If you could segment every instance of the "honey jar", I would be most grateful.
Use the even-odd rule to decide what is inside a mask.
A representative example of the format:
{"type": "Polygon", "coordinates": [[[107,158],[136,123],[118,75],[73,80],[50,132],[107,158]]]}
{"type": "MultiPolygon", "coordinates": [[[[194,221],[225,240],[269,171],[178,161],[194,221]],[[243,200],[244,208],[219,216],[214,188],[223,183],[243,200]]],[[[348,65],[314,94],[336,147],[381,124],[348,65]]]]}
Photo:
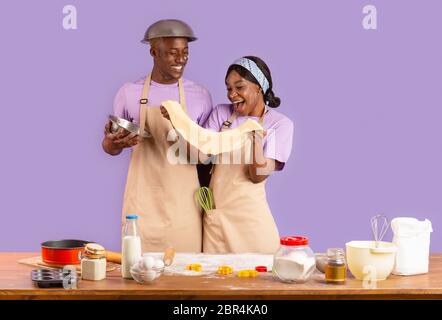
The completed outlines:
{"type": "Polygon", "coordinates": [[[331,248],[327,250],[327,263],[325,267],[325,278],[327,283],[336,284],[344,284],[346,281],[347,266],[346,263],[344,250],[339,248],[331,248]]]}

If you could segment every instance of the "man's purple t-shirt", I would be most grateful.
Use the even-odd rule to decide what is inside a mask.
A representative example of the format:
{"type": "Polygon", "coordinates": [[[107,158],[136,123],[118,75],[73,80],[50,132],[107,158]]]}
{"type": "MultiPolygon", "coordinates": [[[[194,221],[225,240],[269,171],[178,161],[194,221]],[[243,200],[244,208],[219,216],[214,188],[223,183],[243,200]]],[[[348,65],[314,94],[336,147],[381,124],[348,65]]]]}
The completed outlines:
{"type": "MultiPolygon", "coordinates": [[[[263,128],[266,130],[266,135],[263,142],[264,154],[265,157],[276,160],[281,164],[276,166],[276,170],[282,170],[290,155],[292,147],[294,126],[292,121],[287,117],[271,108],[268,108],[264,118],[263,128]]],[[[206,128],[215,131],[220,131],[223,122],[229,119],[233,111],[233,106],[230,104],[221,104],[214,107],[204,126],[206,128]]],[[[244,123],[248,118],[259,121],[259,117],[247,116],[238,116],[232,124],[230,128],[234,128],[244,123]]]]}
{"type": "MultiPolygon", "coordinates": [[[[134,122],[139,124],[139,118],[140,102],[145,77],[135,82],[130,82],[126,83],[120,88],[115,96],[113,108],[114,115],[134,122]]],[[[203,87],[187,79],[183,79],[183,84],[188,114],[191,119],[202,126],[206,121],[212,109],[212,102],[210,93],[203,87]]],[[[172,84],[160,84],[151,80],[148,97],[148,106],[160,106],[161,102],[168,100],[180,101],[178,83],[172,84]]]]}

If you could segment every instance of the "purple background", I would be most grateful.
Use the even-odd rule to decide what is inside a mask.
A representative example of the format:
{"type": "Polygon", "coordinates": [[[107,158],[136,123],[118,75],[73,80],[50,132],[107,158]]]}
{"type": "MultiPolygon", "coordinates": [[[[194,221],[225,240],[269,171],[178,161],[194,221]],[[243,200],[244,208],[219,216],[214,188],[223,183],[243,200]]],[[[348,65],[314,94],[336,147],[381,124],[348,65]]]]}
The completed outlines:
{"type": "Polygon", "coordinates": [[[310,237],[312,249],[319,252],[333,246],[344,247],[346,241],[371,239],[369,218],[379,212],[391,217],[408,215],[433,221],[432,252],[442,252],[442,241],[438,230],[442,220],[442,89],[441,1],[342,1],[146,1],[16,1],[2,1],[0,11],[2,148],[0,169],[1,214],[0,251],[38,251],[40,242],[51,239],[80,238],[99,242],[110,250],[120,250],[120,221],[123,192],[130,152],[118,157],[110,157],[101,150],[104,124],[117,89],[126,81],[137,79],[149,71],[152,64],[147,47],[139,42],[149,24],[161,18],[181,18],[192,26],[200,41],[191,44],[191,58],[185,76],[203,85],[211,91],[214,103],[225,102],[224,74],[232,59],[249,54],[259,55],[268,63],[273,73],[275,92],[283,101],[279,109],[295,122],[295,135],[292,155],[283,172],[274,174],[267,184],[269,202],[282,235],[305,235],[310,237]],[[62,28],[62,7],[67,4],[77,5],[79,29],[67,31],[62,28]],[[378,31],[362,29],[362,7],[367,4],[376,4],[378,12],[378,31]]]}

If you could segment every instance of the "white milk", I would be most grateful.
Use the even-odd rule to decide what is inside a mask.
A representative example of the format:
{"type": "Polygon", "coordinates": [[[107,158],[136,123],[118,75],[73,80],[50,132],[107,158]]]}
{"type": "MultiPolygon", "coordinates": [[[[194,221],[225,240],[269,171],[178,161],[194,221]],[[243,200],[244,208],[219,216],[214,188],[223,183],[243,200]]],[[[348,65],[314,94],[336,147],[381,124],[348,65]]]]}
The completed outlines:
{"type": "Polygon", "coordinates": [[[135,264],[141,257],[141,242],[140,237],[136,236],[124,236],[122,246],[122,260],[121,269],[123,278],[132,279],[130,272],[131,266],[135,264]]]}

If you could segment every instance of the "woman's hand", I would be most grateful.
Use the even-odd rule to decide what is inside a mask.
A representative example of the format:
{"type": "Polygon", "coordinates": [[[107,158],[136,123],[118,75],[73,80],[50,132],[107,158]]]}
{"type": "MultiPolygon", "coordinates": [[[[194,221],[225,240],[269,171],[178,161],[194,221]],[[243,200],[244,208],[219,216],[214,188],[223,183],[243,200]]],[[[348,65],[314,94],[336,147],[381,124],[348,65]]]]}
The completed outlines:
{"type": "Polygon", "coordinates": [[[267,134],[268,133],[264,130],[257,130],[253,131],[253,137],[256,142],[259,138],[262,142],[262,138],[263,140],[267,134]]]}
{"type": "Polygon", "coordinates": [[[112,124],[110,120],[105,126],[104,132],[105,136],[102,143],[102,146],[105,152],[112,155],[116,155],[120,153],[125,148],[133,147],[141,141],[139,135],[131,133],[123,128],[119,128],[115,133],[111,132],[111,128],[112,124]]]}
{"type": "Polygon", "coordinates": [[[269,159],[264,156],[263,144],[263,140],[267,133],[268,132],[260,130],[258,131],[253,131],[253,139],[252,148],[253,152],[252,157],[252,164],[249,165],[249,170],[250,180],[255,183],[259,183],[263,181],[273,172],[275,163],[273,159],[269,159]]]}

